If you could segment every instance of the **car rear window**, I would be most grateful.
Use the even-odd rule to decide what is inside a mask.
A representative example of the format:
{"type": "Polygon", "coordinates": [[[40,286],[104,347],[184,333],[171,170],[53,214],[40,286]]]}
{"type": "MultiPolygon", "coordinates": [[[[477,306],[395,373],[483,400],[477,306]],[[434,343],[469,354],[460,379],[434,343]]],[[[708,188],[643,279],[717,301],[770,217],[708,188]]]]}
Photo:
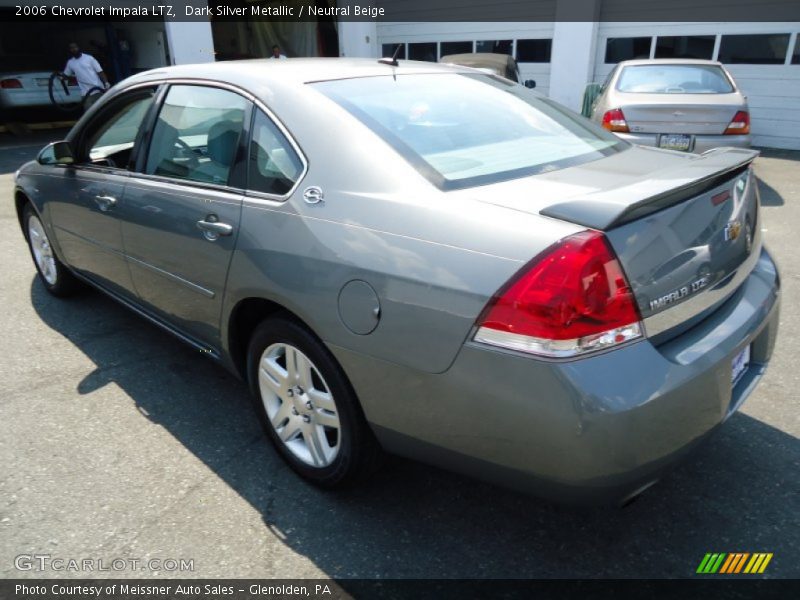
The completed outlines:
{"type": "Polygon", "coordinates": [[[673,94],[714,94],[731,93],[735,91],[725,72],[719,66],[711,65],[674,65],[634,65],[625,67],[618,78],[616,89],[621,92],[628,93],[673,94]]]}
{"type": "Polygon", "coordinates": [[[580,116],[541,97],[522,86],[490,75],[470,74],[410,74],[318,82],[311,85],[347,110],[395,149],[422,174],[442,189],[458,189],[550,171],[595,160],[627,148],[628,144],[580,116]]]}

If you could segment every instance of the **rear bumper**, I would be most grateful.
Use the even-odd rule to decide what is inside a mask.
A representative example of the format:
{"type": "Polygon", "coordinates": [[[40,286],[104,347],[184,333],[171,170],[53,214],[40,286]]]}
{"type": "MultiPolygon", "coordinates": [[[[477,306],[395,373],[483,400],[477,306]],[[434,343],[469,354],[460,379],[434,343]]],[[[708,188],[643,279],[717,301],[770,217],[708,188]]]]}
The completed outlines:
{"type": "MultiPolygon", "coordinates": [[[[695,135],[693,138],[693,144],[689,151],[696,153],[702,153],[714,148],[724,147],[751,148],[752,139],[750,135],[695,135]]],[[[631,143],[645,146],[658,147],[658,142],[659,134],[651,133],[634,133],[632,134],[615,134],[619,137],[631,143]]]]}
{"type": "Polygon", "coordinates": [[[40,106],[45,106],[50,104],[50,100],[47,88],[32,90],[2,90],[0,93],[0,106],[7,109],[40,106]]]}
{"type": "Polygon", "coordinates": [[[540,360],[467,342],[449,371],[438,375],[424,374],[332,348],[354,384],[368,419],[387,450],[565,502],[592,503],[615,502],[656,480],[661,472],[723,422],[739,407],[761,378],[773,349],[778,328],[779,278],[772,259],[764,252],[751,275],[726,303],[696,327],[657,348],[647,339],[610,352],[570,362],[540,360]],[[741,349],[751,344],[751,366],[734,387],[731,382],[731,362],[741,349]]]}

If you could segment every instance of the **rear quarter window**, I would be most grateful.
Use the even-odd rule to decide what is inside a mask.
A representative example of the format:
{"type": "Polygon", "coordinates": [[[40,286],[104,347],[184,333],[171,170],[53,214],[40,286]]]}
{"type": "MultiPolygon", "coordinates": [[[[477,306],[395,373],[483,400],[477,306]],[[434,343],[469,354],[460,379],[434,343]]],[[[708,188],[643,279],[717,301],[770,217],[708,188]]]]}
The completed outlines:
{"type": "Polygon", "coordinates": [[[300,177],[304,168],[303,163],[286,138],[276,126],[264,113],[259,110],[255,117],[250,148],[248,172],[248,190],[273,195],[282,196],[288,193],[300,177]]]}

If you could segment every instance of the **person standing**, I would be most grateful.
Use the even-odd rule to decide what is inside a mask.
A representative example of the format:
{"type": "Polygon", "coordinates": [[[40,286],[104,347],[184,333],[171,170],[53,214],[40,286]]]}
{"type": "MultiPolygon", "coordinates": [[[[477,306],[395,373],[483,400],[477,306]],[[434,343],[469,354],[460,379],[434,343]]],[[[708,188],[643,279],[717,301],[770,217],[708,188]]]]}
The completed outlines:
{"type": "Polygon", "coordinates": [[[282,54],[279,45],[275,44],[272,48],[272,54],[271,59],[287,59],[286,55],[282,54]]]}
{"type": "Polygon", "coordinates": [[[109,81],[98,61],[92,56],[82,52],[77,43],[73,42],[68,45],[71,58],[68,60],[63,74],[76,78],[81,95],[84,99],[84,107],[87,111],[100,96],[103,90],[109,88],[109,81]]]}

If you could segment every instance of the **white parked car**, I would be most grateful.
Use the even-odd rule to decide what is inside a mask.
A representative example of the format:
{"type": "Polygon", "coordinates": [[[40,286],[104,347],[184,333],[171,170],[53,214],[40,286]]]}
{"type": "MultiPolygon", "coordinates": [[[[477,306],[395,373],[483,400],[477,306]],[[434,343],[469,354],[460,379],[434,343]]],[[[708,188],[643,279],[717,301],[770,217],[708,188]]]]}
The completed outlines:
{"type": "Polygon", "coordinates": [[[618,64],[609,76],[593,108],[592,119],[625,140],[635,144],[699,153],[718,147],[734,147],[749,148],[751,144],[749,110],[746,98],[738,88],[733,78],[721,63],[715,61],[679,59],[627,60],[618,64]]]}
{"type": "MultiPolygon", "coordinates": [[[[52,105],[48,89],[51,71],[17,71],[0,73],[0,108],[7,109],[35,107],[52,105]]],[[[70,97],[74,96],[76,102],[81,99],[77,82],[71,78],[66,81],[67,90],[70,97]]],[[[66,95],[60,80],[55,80],[56,92],[62,98],[66,95]]]]}

